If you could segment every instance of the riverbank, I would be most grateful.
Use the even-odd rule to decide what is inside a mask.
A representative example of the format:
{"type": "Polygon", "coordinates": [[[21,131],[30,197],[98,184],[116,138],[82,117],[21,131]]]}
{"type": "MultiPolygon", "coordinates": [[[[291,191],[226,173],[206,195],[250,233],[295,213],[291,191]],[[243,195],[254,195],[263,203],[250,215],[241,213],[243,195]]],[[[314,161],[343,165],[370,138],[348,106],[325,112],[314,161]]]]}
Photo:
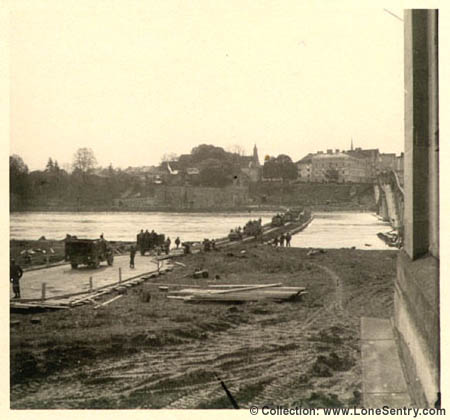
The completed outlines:
{"type": "Polygon", "coordinates": [[[215,252],[203,253],[181,257],[174,271],[128,291],[125,297],[99,309],[86,305],[80,308],[38,314],[11,314],[11,408],[230,408],[230,404],[214,374],[220,374],[242,408],[255,404],[300,404],[304,406],[359,406],[361,391],[361,368],[359,338],[360,316],[387,317],[391,316],[396,253],[389,251],[329,250],[309,257],[307,249],[274,248],[260,243],[238,244],[215,252]],[[277,283],[289,286],[306,286],[308,293],[302,301],[279,303],[264,301],[239,305],[207,304],[191,304],[167,298],[167,292],[157,286],[163,283],[171,290],[183,285],[277,283]],[[194,279],[189,275],[198,267],[208,270],[210,279],[194,279]],[[151,296],[147,303],[143,296],[151,296]]]}
{"type": "Polygon", "coordinates": [[[11,212],[15,213],[36,212],[61,213],[68,213],[73,212],[77,213],[84,212],[128,212],[137,213],[141,212],[160,213],[209,213],[213,212],[222,213],[240,213],[245,212],[249,213],[254,212],[274,212],[285,211],[287,207],[278,205],[268,206],[242,206],[234,207],[194,208],[182,208],[174,206],[170,207],[166,206],[156,206],[137,208],[118,207],[106,205],[100,206],[61,206],[30,206],[12,209],[11,212]]]}
{"type": "MultiPolygon", "coordinates": [[[[212,212],[233,214],[245,212],[250,214],[253,212],[283,212],[291,207],[295,207],[296,205],[281,204],[277,205],[253,205],[233,207],[195,208],[182,208],[174,206],[169,207],[165,206],[157,207],[153,206],[149,207],[136,208],[120,207],[104,205],[102,206],[60,206],[30,206],[11,209],[12,213],[42,212],[51,213],[78,213],[85,212],[89,213],[102,212],[113,212],[117,213],[124,212],[140,213],[138,212],[161,213],[210,213],[212,212]]],[[[343,202],[345,203],[335,203],[309,204],[308,207],[313,211],[346,211],[371,212],[375,211],[375,205],[372,203],[343,202]]]]}

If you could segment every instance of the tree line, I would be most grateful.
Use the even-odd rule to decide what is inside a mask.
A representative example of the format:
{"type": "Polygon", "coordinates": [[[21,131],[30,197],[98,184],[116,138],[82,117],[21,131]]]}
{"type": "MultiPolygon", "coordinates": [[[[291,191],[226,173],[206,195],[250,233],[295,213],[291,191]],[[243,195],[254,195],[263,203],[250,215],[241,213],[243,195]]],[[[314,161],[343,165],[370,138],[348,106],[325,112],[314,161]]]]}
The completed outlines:
{"type": "Polygon", "coordinates": [[[43,208],[58,206],[62,208],[71,207],[107,206],[111,204],[112,200],[128,190],[132,190],[140,183],[137,178],[119,169],[115,169],[111,165],[97,173],[93,173],[96,166],[96,160],[92,150],[83,147],[75,153],[72,164],[72,169],[70,173],[59,166],[58,162],[50,157],[44,170],[29,171],[28,167],[20,156],[12,155],[9,159],[10,181],[10,210],[18,210],[35,207],[43,208]]]}
{"type": "MultiPolygon", "coordinates": [[[[133,194],[152,195],[155,185],[151,182],[147,182],[137,175],[111,166],[104,168],[98,168],[96,159],[91,149],[81,148],[74,153],[70,172],[60,167],[57,161],[50,157],[45,168],[41,170],[31,171],[20,156],[12,155],[9,160],[10,178],[10,210],[53,207],[85,208],[91,206],[110,206],[114,199],[133,194]]],[[[184,186],[188,181],[191,185],[210,187],[223,187],[230,185],[243,175],[241,169],[249,165],[250,159],[240,151],[226,151],[220,147],[202,144],[193,148],[190,154],[171,156],[172,164],[176,163],[180,176],[171,176],[168,171],[164,183],[171,184],[173,180],[184,186]],[[197,168],[199,172],[197,176],[187,178],[187,168],[197,168]]],[[[265,178],[291,180],[297,177],[297,169],[288,155],[280,155],[275,158],[266,157],[261,171],[265,178]]],[[[161,172],[167,171],[167,161],[162,160],[159,168],[161,172]]]]}

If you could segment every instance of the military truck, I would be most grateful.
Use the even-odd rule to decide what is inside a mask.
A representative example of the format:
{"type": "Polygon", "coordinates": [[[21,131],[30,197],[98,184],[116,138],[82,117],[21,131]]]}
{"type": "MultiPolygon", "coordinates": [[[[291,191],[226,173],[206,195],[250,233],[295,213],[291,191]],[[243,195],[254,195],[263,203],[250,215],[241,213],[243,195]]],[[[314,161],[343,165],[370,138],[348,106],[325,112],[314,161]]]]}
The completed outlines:
{"type": "Polygon", "coordinates": [[[228,239],[231,241],[235,241],[242,240],[243,237],[241,232],[237,230],[231,230],[229,234],[228,235],[228,239]]]}
{"type": "Polygon", "coordinates": [[[278,227],[283,226],[285,222],[284,217],[283,215],[279,214],[276,215],[272,217],[271,226],[274,227],[278,227]]]}
{"type": "Polygon", "coordinates": [[[98,268],[101,262],[106,261],[109,266],[113,265],[114,256],[113,250],[107,242],[107,241],[100,239],[96,240],[88,239],[81,239],[71,238],[66,240],[65,245],[65,260],[70,262],[72,269],[76,269],[80,265],[86,265],[93,268],[98,268]]]}

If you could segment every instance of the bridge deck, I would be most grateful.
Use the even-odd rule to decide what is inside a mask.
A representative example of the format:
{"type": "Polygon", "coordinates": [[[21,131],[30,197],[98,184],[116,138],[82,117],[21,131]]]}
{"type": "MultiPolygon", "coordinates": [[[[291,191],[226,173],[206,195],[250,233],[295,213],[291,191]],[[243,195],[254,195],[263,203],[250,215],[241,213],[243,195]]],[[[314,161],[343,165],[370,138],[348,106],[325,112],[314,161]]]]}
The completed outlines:
{"type": "MultiPolygon", "coordinates": [[[[115,257],[113,266],[107,266],[105,261],[98,269],[94,269],[82,266],[77,269],[72,269],[70,265],[65,265],[52,267],[39,270],[25,272],[20,282],[22,299],[40,299],[42,295],[42,283],[46,283],[46,297],[49,298],[74,293],[78,293],[84,291],[88,291],[90,286],[89,279],[92,276],[93,284],[93,288],[96,288],[119,282],[119,268],[121,268],[122,276],[122,280],[157,270],[157,265],[155,257],[135,255],[135,269],[129,268],[129,256],[119,256],[115,257]]],[[[14,295],[11,286],[10,291],[11,298],[14,295]]]]}

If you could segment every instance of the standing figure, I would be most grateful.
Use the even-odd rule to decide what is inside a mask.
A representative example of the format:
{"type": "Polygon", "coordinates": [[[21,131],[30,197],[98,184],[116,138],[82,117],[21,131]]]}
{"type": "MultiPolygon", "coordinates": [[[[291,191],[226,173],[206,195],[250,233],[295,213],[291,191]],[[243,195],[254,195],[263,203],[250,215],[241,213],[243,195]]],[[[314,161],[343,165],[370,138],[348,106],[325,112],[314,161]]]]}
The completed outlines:
{"type": "Polygon", "coordinates": [[[137,234],[137,239],[136,243],[137,247],[139,250],[141,249],[144,235],[144,232],[142,228],[140,232],[140,233],[137,234]]]}
{"type": "Polygon", "coordinates": [[[287,232],[286,235],[286,247],[290,247],[291,246],[290,243],[292,236],[290,232],[287,232]]]}
{"type": "Polygon", "coordinates": [[[178,249],[181,242],[179,237],[177,237],[175,241],[176,247],[178,249]]]}
{"type": "Polygon", "coordinates": [[[135,268],[134,259],[135,261],[136,249],[136,248],[133,244],[130,249],[130,268],[135,268]]]}
{"type": "Polygon", "coordinates": [[[11,282],[13,286],[14,298],[20,298],[20,283],[19,281],[23,274],[23,272],[20,266],[16,264],[14,259],[11,259],[10,266],[10,282],[11,282]]]}
{"type": "Polygon", "coordinates": [[[279,239],[280,245],[281,246],[283,247],[284,245],[285,240],[285,236],[286,235],[282,234],[279,239]]]}
{"type": "Polygon", "coordinates": [[[276,248],[278,245],[278,237],[276,237],[273,239],[273,243],[276,248]]]}
{"type": "Polygon", "coordinates": [[[170,251],[171,240],[170,237],[167,237],[165,244],[165,249],[166,255],[168,255],[170,251]]]}
{"type": "Polygon", "coordinates": [[[149,249],[151,248],[150,239],[150,234],[148,230],[148,228],[144,233],[142,242],[143,244],[141,248],[141,255],[145,255],[145,252],[149,249]]]}

